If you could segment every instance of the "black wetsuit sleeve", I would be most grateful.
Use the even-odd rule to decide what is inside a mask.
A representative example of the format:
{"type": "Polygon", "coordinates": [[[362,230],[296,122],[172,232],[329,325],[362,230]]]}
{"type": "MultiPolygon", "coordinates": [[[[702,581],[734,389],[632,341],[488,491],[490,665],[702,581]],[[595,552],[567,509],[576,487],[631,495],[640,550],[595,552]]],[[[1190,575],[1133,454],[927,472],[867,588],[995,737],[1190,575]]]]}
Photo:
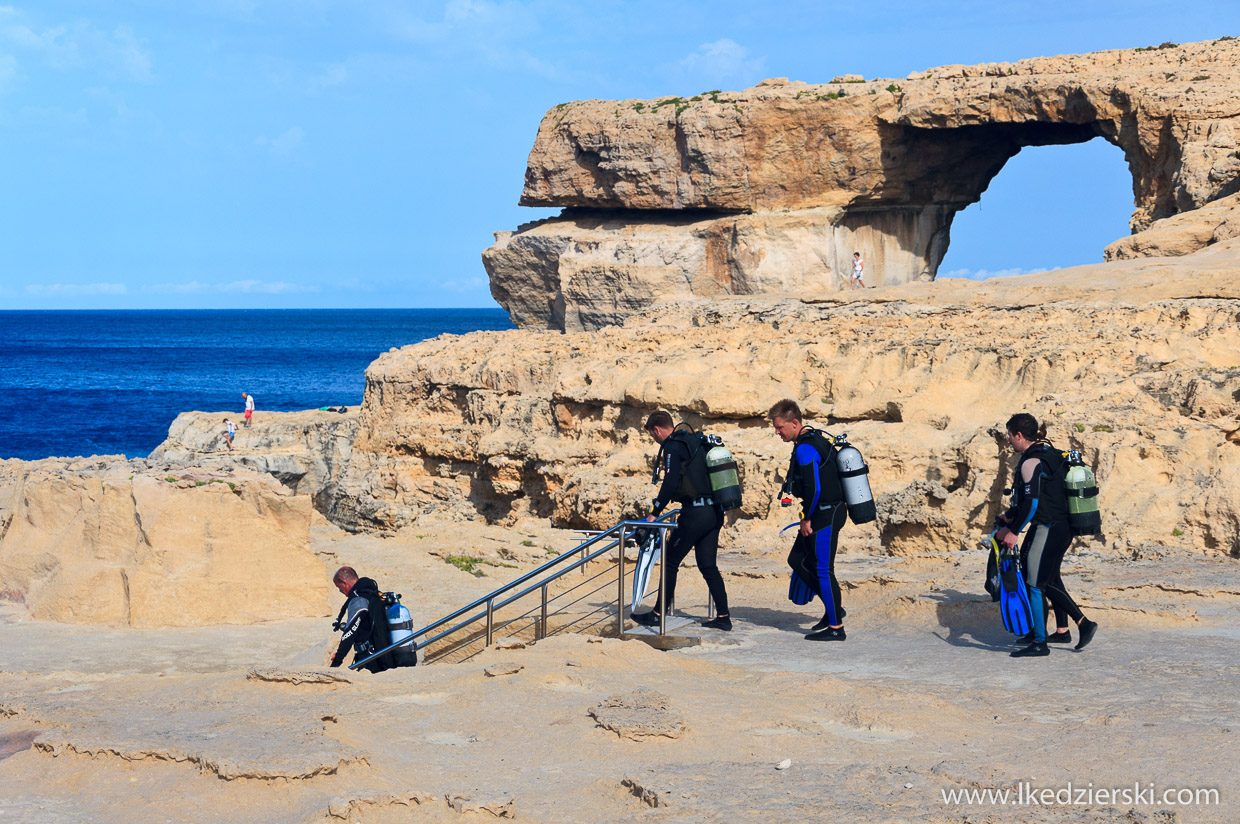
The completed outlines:
{"type": "Polygon", "coordinates": [[[362,607],[355,612],[344,629],[342,638],[331,664],[332,667],[340,667],[349,649],[359,640],[369,639],[371,634],[371,618],[368,605],[362,607]]]}
{"type": "Polygon", "coordinates": [[[1012,504],[1004,514],[1008,529],[1018,535],[1033,519],[1036,514],[1042,494],[1043,480],[1046,476],[1042,462],[1032,458],[1038,464],[1030,480],[1026,481],[1023,476],[1023,464],[1017,468],[1015,481],[1016,493],[1012,504]]]}
{"type": "Polygon", "coordinates": [[[653,502],[652,514],[659,515],[674,498],[680,486],[684,468],[684,463],[687,456],[685,446],[679,441],[670,439],[665,442],[661,451],[663,466],[664,477],[658,493],[653,502]]]}

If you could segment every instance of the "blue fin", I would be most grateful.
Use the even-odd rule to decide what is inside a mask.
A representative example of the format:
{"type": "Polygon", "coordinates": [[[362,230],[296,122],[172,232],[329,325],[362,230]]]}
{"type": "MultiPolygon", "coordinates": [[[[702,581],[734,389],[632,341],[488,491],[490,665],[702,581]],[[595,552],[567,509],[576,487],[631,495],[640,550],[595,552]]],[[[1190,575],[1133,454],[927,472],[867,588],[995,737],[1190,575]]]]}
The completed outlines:
{"type": "Polygon", "coordinates": [[[1000,576],[1001,592],[1000,604],[1003,623],[1007,630],[1018,635],[1025,635],[1032,631],[1031,608],[1021,566],[1017,557],[1004,557],[1000,563],[1000,576]]]}

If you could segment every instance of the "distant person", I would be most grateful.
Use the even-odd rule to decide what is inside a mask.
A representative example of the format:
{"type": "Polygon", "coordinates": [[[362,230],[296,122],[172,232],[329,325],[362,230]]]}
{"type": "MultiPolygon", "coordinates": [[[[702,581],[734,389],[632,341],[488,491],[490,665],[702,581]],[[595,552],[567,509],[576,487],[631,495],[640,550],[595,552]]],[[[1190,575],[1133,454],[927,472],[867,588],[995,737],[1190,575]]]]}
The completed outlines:
{"type": "Polygon", "coordinates": [[[852,277],[850,281],[850,289],[863,288],[867,288],[863,281],[864,262],[859,252],[854,252],[853,259],[853,270],[852,277]]]}
{"type": "Polygon", "coordinates": [[[824,615],[804,638],[815,641],[844,641],[847,636],[842,623],[846,613],[841,602],[841,593],[834,569],[840,531],[847,517],[844,492],[832,444],[823,433],[803,423],[801,410],[796,401],[785,398],[770,408],[769,414],[774,430],[784,442],[795,443],[785,483],[786,488],[801,501],[801,523],[787,562],[792,570],[788,597],[796,604],[805,605],[816,595],[824,604],[824,615]]]}
{"type": "Polygon", "coordinates": [[[1020,533],[1028,527],[1021,545],[1020,555],[1032,614],[1032,631],[1029,645],[1010,653],[1014,657],[1035,657],[1049,655],[1048,641],[1068,643],[1072,640],[1065,618],[1070,616],[1078,625],[1080,637],[1074,649],[1083,649],[1094,637],[1099,624],[1085,618],[1079,607],[1067,592],[1060,571],[1063,558],[1072,541],[1066,493],[1062,480],[1062,456],[1046,439],[1046,429],[1029,413],[1018,413],[1007,420],[1006,429],[1008,443],[1021,453],[1017,461],[1010,507],[997,518],[1001,526],[995,537],[1010,549],[1016,546],[1020,533]],[[1044,597],[1053,606],[1057,617],[1057,632],[1048,640],[1044,597]]]}
{"type": "MultiPolygon", "coordinates": [[[[359,661],[390,646],[392,641],[386,610],[376,582],[372,578],[359,577],[353,567],[343,566],[333,575],[333,584],[347,598],[332,628],[342,630],[343,635],[330,667],[340,667],[350,648],[354,650],[354,662],[359,661]]],[[[416,652],[406,652],[403,648],[391,652],[366,664],[362,668],[374,673],[397,667],[412,666],[416,663],[416,652]]]]}
{"type": "Polygon", "coordinates": [[[226,427],[224,434],[229,451],[233,451],[233,440],[235,436],[235,425],[231,420],[227,418],[223,420],[226,427]]]}
{"type": "Polygon", "coordinates": [[[673,500],[681,504],[677,525],[668,541],[666,562],[665,603],[656,602],[652,611],[629,616],[637,623],[653,627],[658,626],[660,610],[673,604],[679,566],[693,549],[699,571],[706,582],[717,609],[717,617],[701,622],[704,627],[726,631],[732,630],[726,589],[717,565],[718,538],[724,521],[722,508],[714,501],[707,471],[704,449],[694,434],[675,430],[670,413],[659,409],[650,415],[645,424],[646,431],[660,447],[656,472],[663,471],[663,480],[647,521],[654,521],[673,500]]]}
{"type": "Polygon", "coordinates": [[[243,392],[241,394],[244,401],[244,428],[250,428],[255,405],[253,396],[243,392]]]}

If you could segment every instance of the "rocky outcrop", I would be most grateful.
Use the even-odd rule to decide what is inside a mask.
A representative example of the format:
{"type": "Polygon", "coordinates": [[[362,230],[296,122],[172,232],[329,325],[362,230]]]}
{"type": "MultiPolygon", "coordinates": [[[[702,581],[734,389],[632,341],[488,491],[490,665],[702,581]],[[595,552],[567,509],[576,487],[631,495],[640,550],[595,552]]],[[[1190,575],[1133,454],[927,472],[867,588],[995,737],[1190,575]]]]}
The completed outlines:
{"type": "Polygon", "coordinates": [[[893,555],[955,549],[995,513],[1009,477],[1001,423],[1023,409],[1049,421],[1056,445],[1081,448],[1100,479],[1108,545],[1113,551],[1139,554],[1157,546],[1240,556],[1240,422],[1236,418],[1240,387],[1240,241],[1232,240],[1186,258],[1133,260],[980,283],[952,281],[908,285],[861,297],[811,301],[759,299],[682,302],[594,333],[490,332],[429,341],[383,355],[369,367],[360,431],[331,516],[346,528],[390,530],[411,524],[427,510],[503,522],[526,516],[550,517],[559,525],[604,527],[637,513],[653,494],[648,475],[654,449],[640,428],[646,415],[657,407],[723,436],[738,458],[746,497],[737,525],[771,530],[787,515],[774,503],[787,452],[764,418],[770,404],[782,397],[799,398],[817,424],[848,433],[866,454],[881,515],[877,526],[858,529],[850,545],[893,555]]]}
{"type": "Polygon", "coordinates": [[[5,468],[9,506],[0,529],[0,597],[25,603],[34,618],[75,623],[98,623],[139,628],[242,623],[326,614],[328,589],[321,563],[309,548],[310,502],[308,496],[294,496],[270,477],[242,469],[224,475],[200,468],[152,469],[146,462],[107,458],[82,460],[51,459],[5,468]]]}
{"type": "Polygon", "coordinates": [[[1240,194],[1222,198],[1198,209],[1157,221],[1148,228],[1110,244],[1105,251],[1105,260],[1122,260],[1142,257],[1181,256],[1194,253],[1214,244],[1240,236],[1240,194]]]}
{"type": "Polygon", "coordinates": [[[249,429],[238,427],[231,451],[224,438],[222,420],[226,413],[187,412],[178,415],[170,427],[168,437],[148,457],[152,463],[170,466],[196,466],[224,471],[232,467],[242,467],[270,475],[295,494],[309,495],[315,508],[324,513],[329,510],[339,475],[347,464],[358,424],[357,409],[342,413],[313,410],[293,412],[264,412],[249,429]]]}
{"type": "Polygon", "coordinates": [[[483,256],[495,297],[521,326],[561,329],[596,329],[665,299],[787,292],[821,294],[840,290],[853,250],[863,253],[871,286],[933,279],[945,251],[954,214],[978,199],[1005,163],[1025,146],[1076,143],[1101,137],[1123,152],[1134,179],[1133,231],[1240,191],[1240,102],[1233,93],[1240,78],[1240,40],[1227,40],[980,65],[940,67],[895,80],[845,81],[816,85],[772,79],[748,90],[644,101],[581,101],[558,105],[545,115],[529,158],[521,204],[566,208],[560,217],[501,233],[483,256]]]}

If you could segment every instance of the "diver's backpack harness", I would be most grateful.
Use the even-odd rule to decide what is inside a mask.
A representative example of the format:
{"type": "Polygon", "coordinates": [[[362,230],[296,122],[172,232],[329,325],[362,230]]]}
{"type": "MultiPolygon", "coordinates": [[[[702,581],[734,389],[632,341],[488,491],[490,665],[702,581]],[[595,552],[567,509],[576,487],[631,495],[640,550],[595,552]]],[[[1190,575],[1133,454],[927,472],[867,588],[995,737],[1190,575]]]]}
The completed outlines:
{"type": "Polygon", "coordinates": [[[1076,449],[1065,451],[1059,450],[1048,440],[1043,439],[1037,442],[1045,445],[1059,460],[1057,466],[1047,466],[1048,472],[1064,491],[1069,528],[1073,536],[1101,535],[1101,519],[1098,498],[1099,491],[1095,474],[1084,462],[1081,451],[1076,449]]]}
{"type": "MultiPolygon", "coordinates": [[[[811,433],[810,443],[818,450],[824,464],[833,460],[840,482],[849,518],[855,524],[864,524],[876,520],[876,509],[868,479],[868,467],[860,451],[848,442],[846,432],[836,436],[806,425],[802,431],[811,433]]],[[[796,468],[795,449],[781,493],[791,504],[789,496],[796,468]]]]}
{"type": "Polygon", "coordinates": [[[685,499],[697,499],[710,498],[725,511],[741,507],[742,496],[737,464],[732,454],[723,444],[723,440],[718,436],[698,432],[687,423],[682,422],[675,427],[672,434],[661,446],[655,461],[652,483],[658,485],[663,468],[663,459],[668,441],[675,437],[684,442],[689,451],[689,458],[682,470],[681,484],[676,494],[685,499]]]}

